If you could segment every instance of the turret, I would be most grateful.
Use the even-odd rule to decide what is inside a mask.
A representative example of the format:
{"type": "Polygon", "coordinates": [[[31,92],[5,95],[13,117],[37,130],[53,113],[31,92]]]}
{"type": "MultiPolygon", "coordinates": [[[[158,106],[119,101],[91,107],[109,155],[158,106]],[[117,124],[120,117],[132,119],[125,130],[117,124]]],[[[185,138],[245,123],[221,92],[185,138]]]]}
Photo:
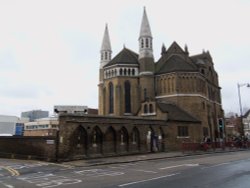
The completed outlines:
{"type": "Polygon", "coordinates": [[[150,74],[153,75],[154,71],[154,59],[153,55],[152,36],[150,27],[149,22],[147,16],[145,6],[144,8],[142,20],[140,32],[139,41],[139,55],[140,71],[140,75],[150,74]]]}
{"type": "Polygon", "coordinates": [[[139,59],[140,80],[141,98],[141,102],[154,100],[155,96],[154,85],[154,73],[155,67],[153,54],[152,37],[151,31],[149,23],[147,16],[145,6],[144,8],[142,20],[139,38],[139,59]]]}
{"type": "Polygon", "coordinates": [[[149,58],[153,58],[153,54],[152,37],[151,31],[149,23],[147,16],[145,7],[144,6],[143,16],[141,26],[139,40],[139,59],[147,57],[149,58]]]}
{"type": "Polygon", "coordinates": [[[100,53],[101,53],[100,68],[101,70],[111,59],[112,52],[111,47],[109,35],[108,28],[107,24],[106,24],[103,40],[100,53]]]}

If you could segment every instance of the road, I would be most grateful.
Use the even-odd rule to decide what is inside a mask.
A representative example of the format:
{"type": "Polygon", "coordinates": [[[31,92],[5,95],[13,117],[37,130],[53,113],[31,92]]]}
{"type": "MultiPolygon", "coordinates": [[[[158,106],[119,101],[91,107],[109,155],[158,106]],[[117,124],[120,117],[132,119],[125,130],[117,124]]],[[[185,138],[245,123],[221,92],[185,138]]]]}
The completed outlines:
{"type": "Polygon", "coordinates": [[[208,188],[212,187],[221,188],[250,188],[250,183],[249,179],[250,175],[250,151],[237,151],[239,152],[218,153],[206,155],[201,155],[145,161],[105,165],[86,167],[78,167],[66,164],[59,164],[36,161],[20,160],[0,159],[0,188],[32,188],[36,187],[43,188],[57,187],[64,188],[77,188],[81,187],[88,188],[140,188],[149,188],[154,187],[161,188],[165,187],[176,188],[208,188]]]}

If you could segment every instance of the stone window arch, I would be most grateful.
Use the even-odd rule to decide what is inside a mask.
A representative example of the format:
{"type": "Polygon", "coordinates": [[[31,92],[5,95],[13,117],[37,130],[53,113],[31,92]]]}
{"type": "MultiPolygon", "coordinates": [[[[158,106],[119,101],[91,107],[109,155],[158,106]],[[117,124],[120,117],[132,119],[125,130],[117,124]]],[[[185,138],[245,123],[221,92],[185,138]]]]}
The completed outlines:
{"type": "Polygon", "coordinates": [[[105,133],[104,138],[104,147],[105,145],[104,149],[105,151],[103,152],[108,153],[114,153],[116,150],[116,134],[114,128],[110,126],[105,133]]]}
{"type": "Polygon", "coordinates": [[[147,37],[145,43],[146,48],[150,47],[149,46],[149,39],[147,37]]]}
{"type": "Polygon", "coordinates": [[[124,127],[122,127],[120,131],[120,145],[126,145],[127,147],[128,143],[128,139],[129,140],[128,136],[128,132],[126,128],[124,127]]]}
{"type": "Polygon", "coordinates": [[[121,76],[123,75],[123,71],[122,68],[120,68],[119,73],[120,77],[121,76]]]}
{"type": "Polygon", "coordinates": [[[127,73],[127,69],[124,69],[124,74],[126,77],[127,73]]]}
{"type": "Polygon", "coordinates": [[[139,136],[140,136],[139,131],[137,127],[134,127],[132,131],[132,135],[131,136],[132,140],[132,144],[139,144],[140,139],[139,136]]]}
{"type": "Polygon", "coordinates": [[[149,104],[149,113],[153,113],[154,111],[153,104],[149,104]]]}
{"type": "Polygon", "coordinates": [[[141,48],[144,48],[144,41],[142,37],[141,42],[141,48]]]}
{"type": "Polygon", "coordinates": [[[147,114],[148,112],[148,104],[144,104],[144,109],[143,107],[144,111],[144,114],[147,114]]]}
{"type": "Polygon", "coordinates": [[[92,147],[96,148],[97,147],[99,148],[99,152],[101,151],[102,147],[102,136],[103,136],[101,131],[99,127],[95,127],[92,132],[91,135],[91,139],[92,147]]]}
{"type": "Polygon", "coordinates": [[[125,81],[124,87],[125,93],[125,113],[131,113],[131,85],[129,81],[125,81]]]}
{"type": "Polygon", "coordinates": [[[132,74],[134,77],[135,73],[135,69],[132,69],[132,74]]]}
{"type": "Polygon", "coordinates": [[[109,84],[109,112],[110,114],[114,113],[114,89],[113,84],[111,81],[109,84]]]}

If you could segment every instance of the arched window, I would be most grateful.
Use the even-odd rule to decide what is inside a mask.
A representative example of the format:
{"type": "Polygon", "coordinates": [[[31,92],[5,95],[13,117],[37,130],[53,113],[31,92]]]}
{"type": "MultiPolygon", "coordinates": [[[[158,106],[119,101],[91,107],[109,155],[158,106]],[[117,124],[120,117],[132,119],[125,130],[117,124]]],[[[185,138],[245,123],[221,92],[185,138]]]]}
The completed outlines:
{"type": "Polygon", "coordinates": [[[144,48],[144,41],[145,40],[141,39],[141,48],[144,48]]]}
{"type": "Polygon", "coordinates": [[[153,105],[151,103],[149,106],[149,113],[153,113],[153,105]]]}
{"type": "Polygon", "coordinates": [[[109,59],[108,58],[108,54],[109,53],[105,52],[105,60],[109,59]]]}
{"type": "Polygon", "coordinates": [[[129,81],[126,81],[125,84],[125,113],[131,113],[131,93],[130,95],[131,91],[131,86],[129,81]]]}
{"type": "Polygon", "coordinates": [[[147,90],[148,89],[144,88],[144,99],[146,102],[147,98],[147,90]]]}
{"type": "Polygon", "coordinates": [[[132,69],[132,74],[134,77],[135,73],[135,69],[132,69]]]}
{"type": "Polygon", "coordinates": [[[144,114],[147,114],[148,112],[148,105],[146,104],[144,104],[144,114]]]}
{"type": "Polygon", "coordinates": [[[128,68],[128,74],[130,77],[131,72],[130,68],[129,70],[128,68]]]}
{"type": "Polygon", "coordinates": [[[112,82],[110,82],[109,85],[109,113],[113,113],[114,111],[114,91],[112,82]]]}
{"type": "Polygon", "coordinates": [[[132,133],[132,144],[139,144],[140,139],[139,136],[139,132],[137,128],[135,127],[134,126],[132,133]]]}
{"type": "Polygon", "coordinates": [[[120,76],[122,76],[122,72],[123,72],[121,67],[119,71],[120,76]]]}
{"type": "Polygon", "coordinates": [[[124,74],[126,77],[127,73],[127,69],[124,69],[124,74]]]}
{"type": "Polygon", "coordinates": [[[147,37],[146,39],[146,45],[145,45],[147,49],[149,46],[149,41],[147,37]]]}

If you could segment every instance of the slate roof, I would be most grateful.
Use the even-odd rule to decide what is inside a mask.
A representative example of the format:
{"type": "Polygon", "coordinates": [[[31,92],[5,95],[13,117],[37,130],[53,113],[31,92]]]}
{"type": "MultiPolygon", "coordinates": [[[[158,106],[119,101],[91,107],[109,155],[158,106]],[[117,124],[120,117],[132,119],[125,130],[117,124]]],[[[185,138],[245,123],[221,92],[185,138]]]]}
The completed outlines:
{"type": "Polygon", "coordinates": [[[164,52],[161,57],[156,64],[156,74],[160,74],[172,72],[180,72],[178,71],[192,72],[197,71],[197,67],[188,56],[188,52],[183,51],[183,49],[174,41],[170,46],[167,51],[164,52]]]}
{"type": "Polygon", "coordinates": [[[179,121],[192,122],[196,122],[196,123],[200,122],[200,121],[196,119],[196,118],[189,114],[185,111],[181,109],[177,106],[173,104],[168,103],[158,102],[157,104],[161,111],[164,112],[168,113],[168,119],[170,120],[179,121]]]}
{"type": "Polygon", "coordinates": [[[138,54],[126,48],[122,48],[124,49],[118,53],[111,61],[104,66],[104,67],[108,67],[113,65],[122,64],[129,64],[127,65],[134,64],[139,64],[138,59],[138,54]]]}
{"type": "Polygon", "coordinates": [[[178,72],[182,71],[189,72],[197,71],[197,67],[194,65],[185,61],[183,58],[178,55],[172,55],[171,57],[166,60],[165,60],[162,58],[158,63],[162,64],[162,66],[160,68],[159,65],[156,69],[156,72],[157,74],[173,72],[178,72]],[[159,62],[162,61],[166,61],[162,63],[159,62]]]}

